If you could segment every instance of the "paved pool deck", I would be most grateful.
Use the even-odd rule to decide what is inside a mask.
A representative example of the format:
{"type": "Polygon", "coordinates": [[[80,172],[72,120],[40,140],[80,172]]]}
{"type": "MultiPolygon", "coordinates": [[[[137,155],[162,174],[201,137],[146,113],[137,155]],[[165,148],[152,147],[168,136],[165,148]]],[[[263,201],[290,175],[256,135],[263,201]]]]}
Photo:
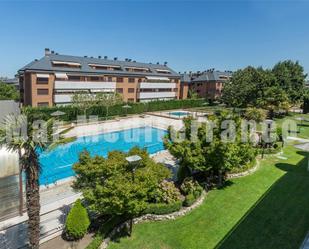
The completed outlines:
{"type": "Polygon", "coordinates": [[[177,130],[181,129],[183,126],[182,120],[177,120],[165,117],[160,117],[148,114],[144,115],[138,115],[130,116],[113,120],[102,121],[90,120],[88,124],[74,125],[76,126],[64,135],[67,137],[75,137],[73,136],[79,137],[84,136],[95,135],[110,132],[118,131],[122,130],[135,128],[149,126],[156,128],[162,129],[166,129],[170,126],[172,126],[177,130]]]}
{"type": "MultiPolygon", "coordinates": [[[[70,208],[71,204],[75,202],[78,198],[82,198],[82,194],[74,191],[71,186],[73,178],[71,178],[60,182],[57,185],[41,186],[40,194],[41,212],[41,243],[45,242],[61,235],[65,222],[65,218],[70,208]]],[[[183,127],[183,121],[151,115],[145,115],[139,116],[137,115],[110,121],[98,122],[85,125],[77,125],[65,135],[68,136],[80,136],[93,135],[127,129],[149,126],[162,129],[167,129],[171,124],[177,131],[183,127]]],[[[0,248],[4,245],[9,248],[18,248],[24,245],[27,237],[27,223],[28,217],[26,212],[21,216],[17,216],[0,222],[0,248]]],[[[176,160],[172,157],[168,151],[161,151],[151,155],[156,162],[164,163],[172,172],[176,172],[178,166],[176,160]]]]}

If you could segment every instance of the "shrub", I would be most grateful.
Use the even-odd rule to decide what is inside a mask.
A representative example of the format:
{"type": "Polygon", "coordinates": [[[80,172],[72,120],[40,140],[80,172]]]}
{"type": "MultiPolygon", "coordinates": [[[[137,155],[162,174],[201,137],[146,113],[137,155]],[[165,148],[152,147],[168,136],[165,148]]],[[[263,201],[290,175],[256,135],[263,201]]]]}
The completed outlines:
{"type": "Polygon", "coordinates": [[[81,199],[78,199],[73,206],[70,211],[67,217],[65,226],[65,230],[67,238],[71,240],[75,240],[80,239],[85,235],[90,224],[90,222],[87,211],[83,206],[80,200],[81,199]]]}
{"type": "Polygon", "coordinates": [[[245,118],[248,120],[253,120],[257,122],[261,122],[265,120],[267,115],[266,111],[262,109],[254,108],[247,108],[245,114],[245,118]]]}
{"type": "Polygon", "coordinates": [[[165,180],[160,183],[155,195],[155,201],[158,203],[167,203],[167,204],[176,202],[180,200],[181,200],[181,195],[179,190],[175,186],[173,182],[170,182],[165,180]]]}
{"type": "Polygon", "coordinates": [[[159,215],[172,213],[180,210],[182,206],[182,201],[178,201],[173,203],[168,204],[164,203],[152,203],[147,206],[143,213],[146,214],[155,214],[159,215]]]}
{"type": "Polygon", "coordinates": [[[117,216],[110,218],[108,221],[103,224],[96,234],[94,238],[88,245],[86,248],[87,249],[98,249],[102,243],[108,233],[115,227],[119,224],[124,221],[123,218],[119,217],[120,216],[117,216]]]}
{"type": "Polygon", "coordinates": [[[199,197],[200,196],[195,196],[192,194],[188,194],[185,198],[185,199],[183,203],[184,206],[187,207],[191,206],[199,197]]]}
{"type": "Polygon", "coordinates": [[[183,194],[187,197],[188,195],[192,195],[194,198],[198,198],[201,194],[203,190],[203,189],[199,184],[198,182],[192,179],[192,177],[189,177],[184,180],[180,188],[183,194]]]}

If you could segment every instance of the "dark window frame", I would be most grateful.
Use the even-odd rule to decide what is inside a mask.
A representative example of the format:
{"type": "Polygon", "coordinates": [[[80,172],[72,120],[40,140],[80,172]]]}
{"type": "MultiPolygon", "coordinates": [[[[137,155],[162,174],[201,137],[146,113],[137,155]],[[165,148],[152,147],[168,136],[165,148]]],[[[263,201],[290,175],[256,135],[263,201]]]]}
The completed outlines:
{"type": "Polygon", "coordinates": [[[49,89],[42,89],[38,88],[37,91],[37,95],[41,95],[39,96],[44,95],[49,95],[49,89]]]}
{"type": "Polygon", "coordinates": [[[48,85],[49,83],[49,78],[43,77],[37,77],[36,80],[36,84],[41,85],[48,85]]]}

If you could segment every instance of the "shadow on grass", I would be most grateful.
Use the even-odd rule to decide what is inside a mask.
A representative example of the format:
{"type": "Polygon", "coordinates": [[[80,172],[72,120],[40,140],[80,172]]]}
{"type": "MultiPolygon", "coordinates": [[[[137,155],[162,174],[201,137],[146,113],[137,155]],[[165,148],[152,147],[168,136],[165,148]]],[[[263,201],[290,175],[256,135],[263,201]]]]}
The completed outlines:
{"type": "Polygon", "coordinates": [[[275,166],[286,172],[258,201],[215,248],[219,249],[295,249],[299,248],[309,229],[309,172],[307,172],[309,152],[297,152],[304,157],[297,165],[285,163],[279,163],[275,166]]]}

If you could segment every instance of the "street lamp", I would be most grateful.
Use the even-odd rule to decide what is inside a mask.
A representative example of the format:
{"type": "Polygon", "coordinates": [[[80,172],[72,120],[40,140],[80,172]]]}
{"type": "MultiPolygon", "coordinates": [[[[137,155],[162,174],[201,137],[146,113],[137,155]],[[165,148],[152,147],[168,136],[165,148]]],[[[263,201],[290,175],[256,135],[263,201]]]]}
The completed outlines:
{"type": "MultiPolygon", "coordinates": [[[[134,177],[135,171],[138,166],[139,162],[143,159],[138,155],[131,155],[133,156],[129,156],[125,158],[126,160],[129,164],[131,168],[132,174],[132,180],[134,184],[134,177]]],[[[129,234],[131,237],[132,232],[133,222],[133,217],[131,216],[130,225],[130,229],[129,234]]]]}
{"type": "Polygon", "coordinates": [[[125,158],[126,160],[129,164],[131,168],[132,174],[132,179],[134,182],[134,174],[137,167],[142,158],[138,155],[131,155],[133,156],[129,156],[125,158]]]}

